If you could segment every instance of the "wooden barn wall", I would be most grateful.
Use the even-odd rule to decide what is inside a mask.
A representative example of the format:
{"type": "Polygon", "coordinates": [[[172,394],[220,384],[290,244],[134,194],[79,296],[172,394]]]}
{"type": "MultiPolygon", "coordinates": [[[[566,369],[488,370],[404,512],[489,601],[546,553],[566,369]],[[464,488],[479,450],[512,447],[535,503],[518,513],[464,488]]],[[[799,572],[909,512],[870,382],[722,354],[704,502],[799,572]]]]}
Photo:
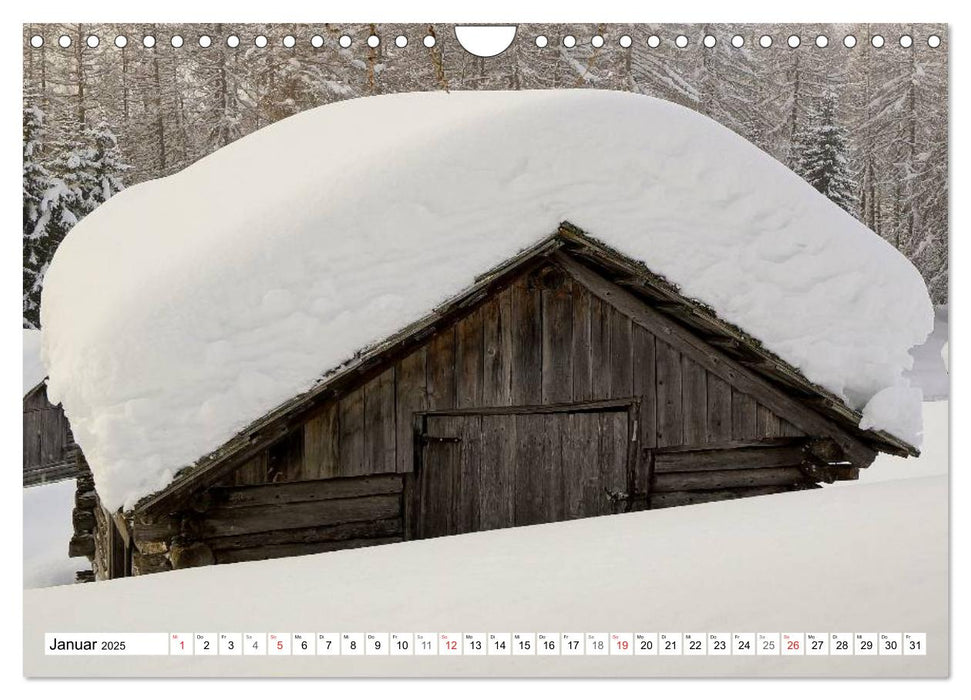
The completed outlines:
{"type": "Polygon", "coordinates": [[[343,478],[263,485],[215,487],[209,491],[210,504],[203,518],[198,521],[196,535],[212,551],[214,563],[227,563],[306,554],[397,542],[403,540],[403,476],[396,474],[343,478]]]}
{"type": "Polygon", "coordinates": [[[23,398],[23,481],[26,486],[64,479],[76,475],[74,452],[76,447],[66,418],[61,408],[50,404],[44,387],[40,387],[23,398]]]}
{"type": "MultiPolygon", "coordinates": [[[[554,266],[522,276],[448,329],[434,334],[424,345],[334,402],[326,403],[298,430],[245,464],[221,483],[236,486],[413,471],[414,412],[442,409],[550,404],[639,397],[638,441],[643,449],[802,435],[799,430],[746,394],[739,392],[593,294],[554,266]]],[[[639,479],[648,479],[643,466],[639,479]]]]}

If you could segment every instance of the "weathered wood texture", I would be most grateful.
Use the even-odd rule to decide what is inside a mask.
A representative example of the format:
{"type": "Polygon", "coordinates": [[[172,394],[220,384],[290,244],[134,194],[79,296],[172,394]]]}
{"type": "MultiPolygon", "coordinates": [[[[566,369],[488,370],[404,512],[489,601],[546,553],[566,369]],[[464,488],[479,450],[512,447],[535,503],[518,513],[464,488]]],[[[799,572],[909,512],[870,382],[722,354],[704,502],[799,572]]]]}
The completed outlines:
{"type": "MultiPolygon", "coordinates": [[[[212,553],[215,563],[227,563],[306,554],[394,542],[403,540],[403,475],[392,473],[373,476],[334,478],[286,483],[240,486],[219,486],[210,489],[205,511],[192,516],[191,533],[212,553]]],[[[164,532],[165,523],[135,523],[135,538],[172,537],[173,531],[164,532]]],[[[187,528],[184,523],[178,530],[184,535],[187,528]]]]}
{"type": "Polygon", "coordinates": [[[758,440],[744,440],[709,445],[683,446],[671,448],[646,449],[653,467],[653,476],[648,495],[651,508],[697,503],[811,487],[819,479],[853,478],[851,474],[828,466],[816,467],[820,474],[812,473],[810,442],[804,438],[763,438],[758,440]]]}
{"type": "MultiPolygon", "coordinates": [[[[692,354],[682,351],[672,337],[661,339],[553,264],[516,278],[510,285],[475,308],[451,326],[431,335],[421,347],[368,377],[346,393],[322,405],[303,425],[292,428],[292,435],[242,465],[233,478],[219,482],[224,485],[258,484],[413,471],[413,424],[415,413],[432,410],[543,405],[638,397],[637,440],[642,447],[716,443],[728,440],[803,434],[779,416],[698,363],[692,354]]],[[[647,487],[649,468],[638,451],[634,471],[640,491],[647,487]]]]}
{"type": "Polygon", "coordinates": [[[60,406],[53,406],[48,402],[45,385],[39,385],[23,398],[23,485],[28,486],[58,481],[76,476],[75,452],[77,448],[67,420],[60,406]]]}
{"type": "Polygon", "coordinates": [[[631,475],[629,467],[629,410],[621,407],[607,410],[526,412],[513,410],[507,413],[428,415],[425,421],[417,488],[420,492],[417,537],[433,537],[615,513],[625,509],[631,475]]]}

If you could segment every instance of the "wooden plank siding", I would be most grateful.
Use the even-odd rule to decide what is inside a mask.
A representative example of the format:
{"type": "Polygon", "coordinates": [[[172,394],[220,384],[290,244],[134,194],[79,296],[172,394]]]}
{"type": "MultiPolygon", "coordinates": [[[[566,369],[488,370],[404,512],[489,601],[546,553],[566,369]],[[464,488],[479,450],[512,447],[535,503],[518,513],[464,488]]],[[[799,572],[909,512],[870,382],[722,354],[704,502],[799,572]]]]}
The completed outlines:
{"type": "MultiPolygon", "coordinates": [[[[227,483],[238,485],[323,479],[386,473],[408,473],[414,470],[414,415],[422,411],[552,404],[631,398],[638,400],[635,441],[643,448],[718,443],[730,440],[803,435],[794,426],[654,334],[557,267],[549,265],[519,277],[450,326],[431,334],[423,345],[321,406],[299,427],[301,444],[276,445],[247,461],[227,483]]],[[[515,440],[516,425],[489,419],[496,433],[483,432],[482,454],[493,459],[505,440],[515,440]]],[[[650,482],[650,460],[638,449],[633,467],[633,491],[645,494],[650,482]]],[[[484,465],[480,474],[504,469],[501,458],[484,465]]]]}

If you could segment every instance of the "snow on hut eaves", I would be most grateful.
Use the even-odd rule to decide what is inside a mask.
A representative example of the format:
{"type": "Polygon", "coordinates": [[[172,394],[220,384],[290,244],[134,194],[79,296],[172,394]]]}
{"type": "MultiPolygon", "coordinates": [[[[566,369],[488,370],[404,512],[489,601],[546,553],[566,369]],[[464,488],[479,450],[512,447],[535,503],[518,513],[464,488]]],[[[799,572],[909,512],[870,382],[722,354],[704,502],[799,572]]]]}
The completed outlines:
{"type": "Polygon", "coordinates": [[[881,410],[867,413],[869,428],[904,425],[898,414],[917,409],[900,376],[912,363],[908,351],[932,330],[933,310],[918,271],[897,251],[772,158],[709,118],[664,101],[625,93],[581,90],[404,94],[346,101],[302,113],[240,140],[175,175],[133,187],[117,195],[75,227],[60,248],[47,275],[41,309],[51,400],[63,404],[108,508],[128,505],[168,484],[179,469],[208,454],[276,406],[309,389],[325,374],[470,286],[478,275],[536,244],[567,220],[673,283],[856,410],[865,410],[870,399],[882,391],[881,410]],[[900,392],[901,402],[886,401],[887,392],[900,392]]]}

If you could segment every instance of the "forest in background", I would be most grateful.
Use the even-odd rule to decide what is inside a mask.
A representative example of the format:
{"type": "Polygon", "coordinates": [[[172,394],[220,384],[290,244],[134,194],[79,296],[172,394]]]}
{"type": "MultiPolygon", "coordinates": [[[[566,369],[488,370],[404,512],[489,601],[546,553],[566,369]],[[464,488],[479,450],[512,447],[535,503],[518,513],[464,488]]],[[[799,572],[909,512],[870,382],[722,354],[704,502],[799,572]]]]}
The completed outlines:
{"type": "Polygon", "coordinates": [[[37,328],[43,276],[59,243],[77,221],[125,186],[177,172],[198,159],[266,125],[312,107],[354,97],[406,91],[489,89],[592,88],[632,91],[671,100],[712,117],[781,161],[905,254],[921,270],[935,304],[948,302],[948,107],[947,34],[945,25],[668,25],[520,25],[514,43],[498,57],[483,59],[467,53],[454,38],[453,25],[25,24],[24,29],[24,327],[37,328]],[[927,45],[931,34],[943,39],[937,48],[927,45]],[[853,48],[843,45],[846,34],[857,37],[853,48]],[[534,39],[542,34],[549,42],[541,48],[534,39]],[[900,45],[904,34],[914,39],[909,47],[900,45]],[[764,34],[772,38],[771,46],[760,45],[764,34]],[[675,44],[680,35],[688,41],[683,48],[675,44]]]}

